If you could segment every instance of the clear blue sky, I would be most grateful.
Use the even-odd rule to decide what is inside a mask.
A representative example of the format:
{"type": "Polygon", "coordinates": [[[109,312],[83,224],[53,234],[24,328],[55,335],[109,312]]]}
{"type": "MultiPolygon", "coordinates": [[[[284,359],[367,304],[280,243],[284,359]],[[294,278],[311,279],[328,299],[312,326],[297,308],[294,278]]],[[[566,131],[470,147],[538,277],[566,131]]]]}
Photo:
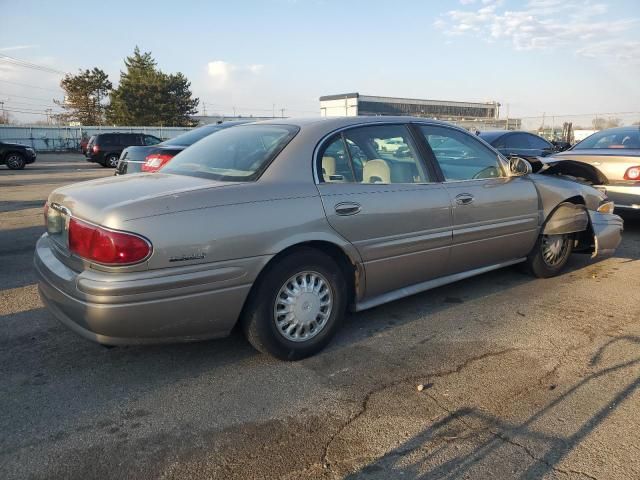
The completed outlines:
{"type": "MultiPolygon", "coordinates": [[[[516,0],[395,1],[335,0],[263,0],[152,2],[114,1],[90,4],[85,1],[48,2],[1,0],[0,54],[71,72],[96,66],[104,69],[116,84],[125,58],[137,46],[152,53],[165,72],[182,71],[192,82],[193,93],[207,103],[207,111],[230,113],[235,105],[237,113],[271,114],[271,109],[285,108],[285,114],[308,115],[319,113],[318,96],[356,91],[367,94],[451,100],[498,101],[509,105],[511,116],[576,113],[640,111],[640,1],[516,0]]],[[[43,110],[55,98],[60,98],[59,75],[11,66],[0,60],[0,101],[13,110],[43,110]]],[[[39,118],[15,112],[19,119],[39,118]]]]}

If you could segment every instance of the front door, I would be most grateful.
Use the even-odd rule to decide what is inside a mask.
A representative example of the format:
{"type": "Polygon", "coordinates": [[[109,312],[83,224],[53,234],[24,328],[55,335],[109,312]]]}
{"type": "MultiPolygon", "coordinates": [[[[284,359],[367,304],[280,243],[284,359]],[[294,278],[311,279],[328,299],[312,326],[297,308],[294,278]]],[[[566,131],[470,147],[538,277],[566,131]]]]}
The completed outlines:
{"type": "Polygon", "coordinates": [[[370,298],[443,275],[446,270],[451,239],[451,206],[448,193],[441,183],[435,183],[420,159],[407,126],[396,124],[356,127],[337,134],[326,142],[320,153],[318,163],[319,190],[328,220],[333,228],[357,248],[363,260],[366,278],[365,297],[370,298]]]}
{"type": "Polygon", "coordinates": [[[453,205],[453,238],[448,273],[456,273],[501,263],[525,257],[531,251],[539,232],[539,205],[537,191],[533,183],[526,177],[510,177],[507,172],[507,166],[494,151],[487,147],[474,136],[461,130],[439,125],[418,125],[417,129],[422,133],[442,174],[444,184],[453,205]]]}

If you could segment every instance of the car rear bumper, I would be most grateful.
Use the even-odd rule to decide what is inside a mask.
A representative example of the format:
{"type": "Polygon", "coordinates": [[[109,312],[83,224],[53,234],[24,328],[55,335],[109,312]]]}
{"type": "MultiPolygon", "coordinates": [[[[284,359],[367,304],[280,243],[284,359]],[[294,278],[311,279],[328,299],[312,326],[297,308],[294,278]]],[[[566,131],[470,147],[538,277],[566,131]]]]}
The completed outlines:
{"type": "Polygon", "coordinates": [[[640,210],[640,182],[628,182],[624,183],[603,185],[603,186],[609,199],[613,201],[616,209],[633,210],[640,210]]]}
{"type": "Polygon", "coordinates": [[[34,262],[39,281],[39,292],[44,303],[63,324],[87,339],[110,345],[129,345],[191,341],[226,336],[236,323],[255,277],[269,258],[261,257],[232,262],[185,266],[158,270],[117,274],[94,271],[77,272],[69,268],[53,254],[46,233],[37,241],[34,262]]]}
{"type": "Polygon", "coordinates": [[[612,255],[620,243],[622,238],[623,224],[622,218],[614,214],[605,214],[589,210],[590,220],[594,235],[594,251],[591,257],[612,255]]]}

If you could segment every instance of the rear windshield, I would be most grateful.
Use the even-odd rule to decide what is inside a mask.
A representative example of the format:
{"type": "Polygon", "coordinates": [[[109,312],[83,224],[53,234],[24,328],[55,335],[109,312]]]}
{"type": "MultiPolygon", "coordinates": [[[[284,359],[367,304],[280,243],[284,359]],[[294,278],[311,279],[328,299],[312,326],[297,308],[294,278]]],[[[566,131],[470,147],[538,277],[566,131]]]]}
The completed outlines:
{"type": "Polygon", "coordinates": [[[218,127],[205,126],[198,128],[194,129],[166,141],[165,144],[170,145],[189,146],[214,132],[221,130],[224,127],[218,127]]]}
{"type": "Polygon", "coordinates": [[[284,125],[248,125],[224,129],[203,139],[175,156],[167,166],[162,169],[162,173],[178,174],[202,177],[225,181],[251,181],[257,179],[270,163],[299,131],[296,127],[284,125]]]}
{"type": "Polygon", "coordinates": [[[593,149],[640,149],[640,128],[620,131],[615,131],[607,130],[599,132],[593,134],[574,146],[572,150],[593,149]]]}

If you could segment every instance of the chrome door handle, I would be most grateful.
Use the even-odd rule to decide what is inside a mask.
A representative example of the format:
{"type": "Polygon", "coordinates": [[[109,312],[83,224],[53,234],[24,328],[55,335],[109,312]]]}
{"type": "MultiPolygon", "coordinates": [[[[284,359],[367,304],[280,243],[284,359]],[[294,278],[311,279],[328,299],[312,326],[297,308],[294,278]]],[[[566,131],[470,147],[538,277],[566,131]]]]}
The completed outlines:
{"type": "Polygon", "coordinates": [[[473,195],[466,193],[461,193],[456,196],[456,203],[459,205],[467,205],[472,204],[474,199],[473,195]]]}
{"type": "Polygon", "coordinates": [[[351,215],[355,215],[361,211],[361,205],[357,203],[353,202],[342,202],[335,205],[334,209],[335,209],[336,214],[346,216],[351,215]]]}

